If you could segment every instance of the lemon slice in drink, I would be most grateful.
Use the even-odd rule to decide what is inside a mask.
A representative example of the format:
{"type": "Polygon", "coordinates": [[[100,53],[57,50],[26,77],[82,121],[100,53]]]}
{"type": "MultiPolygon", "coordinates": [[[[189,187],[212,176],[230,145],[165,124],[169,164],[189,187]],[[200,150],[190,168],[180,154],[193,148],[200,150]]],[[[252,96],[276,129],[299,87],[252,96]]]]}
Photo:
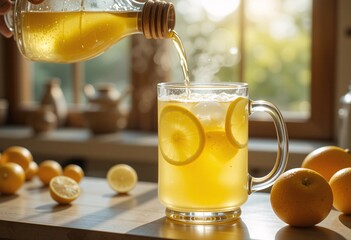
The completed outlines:
{"type": "Polygon", "coordinates": [[[159,145],[161,153],[165,160],[174,165],[185,165],[195,160],[203,151],[205,143],[205,135],[204,130],[199,120],[195,116],[195,115],[185,108],[175,105],[167,105],[162,111],[160,115],[159,126],[159,145]]]}
{"type": "Polygon", "coordinates": [[[225,130],[229,141],[235,146],[239,148],[242,148],[246,146],[248,142],[248,98],[238,97],[232,102],[228,108],[226,116],[225,125],[225,130]]]}
{"type": "Polygon", "coordinates": [[[107,179],[108,183],[113,190],[119,193],[126,193],[132,190],[136,185],[138,180],[136,171],[130,166],[126,164],[118,164],[110,168],[107,174],[107,179]]]}
{"type": "Polygon", "coordinates": [[[206,147],[204,151],[204,155],[208,158],[214,159],[222,161],[228,161],[232,159],[238,152],[238,148],[233,145],[228,139],[225,132],[222,130],[216,130],[214,131],[210,131],[206,133],[206,147]]]}
{"type": "Polygon", "coordinates": [[[50,194],[53,199],[60,204],[68,204],[70,203],[79,197],[81,191],[80,188],[79,184],[74,180],[68,177],[64,176],[57,176],[52,179],[51,180],[49,184],[50,194]]]}

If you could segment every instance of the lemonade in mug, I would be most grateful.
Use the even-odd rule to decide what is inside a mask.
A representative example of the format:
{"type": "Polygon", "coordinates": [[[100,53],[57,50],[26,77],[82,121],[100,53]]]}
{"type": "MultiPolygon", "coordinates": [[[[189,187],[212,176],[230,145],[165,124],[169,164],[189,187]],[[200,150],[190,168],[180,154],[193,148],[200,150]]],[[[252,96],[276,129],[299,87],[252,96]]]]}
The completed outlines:
{"type": "Polygon", "coordinates": [[[288,144],[286,128],[280,113],[272,104],[264,101],[252,101],[248,99],[248,85],[243,83],[229,83],[193,84],[187,87],[182,83],[162,83],[158,85],[159,173],[159,198],[162,204],[166,206],[166,215],[174,220],[193,223],[216,223],[232,221],[238,218],[241,214],[240,207],[247,199],[249,193],[269,187],[285,169],[287,158],[288,144]],[[278,155],[275,166],[270,174],[262,178],[251,177],[248,173],[248,118],[250,113],[257,111],[267,111],[272,117],[277,128],[278,142],[278,155]]]}

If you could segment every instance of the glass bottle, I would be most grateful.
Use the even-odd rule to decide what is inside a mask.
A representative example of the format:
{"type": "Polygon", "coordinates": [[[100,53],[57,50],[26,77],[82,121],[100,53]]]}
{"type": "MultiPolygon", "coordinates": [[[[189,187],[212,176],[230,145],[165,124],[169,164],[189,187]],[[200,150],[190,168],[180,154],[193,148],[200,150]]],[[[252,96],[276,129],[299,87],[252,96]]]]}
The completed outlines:
{"type": "Polygon", "coordinates": [[[10,30],[14,32],[14,37],[21,53],[30,60],[34,61],[64,63],[78,62],[90,59],[102,53],[123,38],[130,35],[139,33],[144,35],[148,39],[156,39],[171,38],[171,33],[175,26],[175,12],[174,5],[168,2],[155,0],[140,1],[132,0],[46,0],[40,4],[33,4],[26,0],[17,0],[14,6],[14,10],[5,15],[5,21],[10,30]]]}
{"type": "Polygon", "coordinates": [[[340,104],[338,112],[339,122],[338,143],[339,147],[346,148],[350,149],[351,147],[351,83],[350,83],[348,88],[348,92],[340,98],[340,100],[339,104],[340,104]]]}

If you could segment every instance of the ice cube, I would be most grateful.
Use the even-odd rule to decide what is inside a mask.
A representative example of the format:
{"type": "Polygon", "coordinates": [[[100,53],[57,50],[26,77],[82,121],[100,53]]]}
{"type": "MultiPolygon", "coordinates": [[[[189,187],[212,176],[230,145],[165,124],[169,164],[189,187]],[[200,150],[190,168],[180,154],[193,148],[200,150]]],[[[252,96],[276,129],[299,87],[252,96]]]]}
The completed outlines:
{"type": "Polygon", "coordinates": [[[222,105],[221,104],[217,102],[212,102],[204,101],[198,103],[192,107],[191,111],[195,114],[203,125],[205,127],[219,127],[223,126],[226,112],[222,105]]]}

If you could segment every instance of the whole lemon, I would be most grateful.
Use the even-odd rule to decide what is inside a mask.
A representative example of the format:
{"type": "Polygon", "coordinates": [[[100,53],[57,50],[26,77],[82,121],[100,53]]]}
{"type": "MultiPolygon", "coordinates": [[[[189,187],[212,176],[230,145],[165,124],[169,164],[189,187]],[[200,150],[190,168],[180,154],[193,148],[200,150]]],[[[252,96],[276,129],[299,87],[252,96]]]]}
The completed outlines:
{"type": "Polygon", "coordinates": [[[30,181],[33,177],[37,175],[38,171],[38,165],[35,161],[31,161],[28,168],[25,172],[25,176],[27,181],[30,181]]]}
{"type": "Polygon", "coordinates": [[[302,163],[301,168],[308,168],[318,172],[320,174],[328,181],[336,172],[344,168],[351,167],[351,155],[349,150],[345,149],[335,146],[325,146],[315,150],[308,154],[302,163]]]}
{"type": "Polygon", "coordinates": [[[4,150],[3,154],[2,152],[1,162],[5,163],[7,162],[11,162],[19,164],[23,169],[25,171],[27,170],[31,161],[33,161],[33,157],[31,153],[27,148],[20,146],[13,146],[4,150]]]}
{"type": "Polygon", "coordinates": [[[272,208],[278,217],[289,225],[299,227],[305,227],[312,226],[322,221],[329,213],[332,207],[333,200],[333,196],[331,188],[326,180],[317,172],[309,169],[301,168],[296,168],[284,172],[276,181],[272,186],[270,198],[272,208]]]}
{"type": "Polygon", "coordinates": [[[84,172],[82,168],[78,165],[74,164],[68,164],[63,170],[63,175],[71,178],[77,182],[78,183],[82,180],[84,176],[84,172]]]}
{"type": "Polygon", "coordinates": [[[51,179],[57,176],[58,176],[62,175],[63,171],[61,166],[57,161],[51,160],[45,160],[39,164],[38,172],[37,174],[42,183],[47,186],[48,185],[49,185],[51,179]]]}
{"type": "Polygon", "coordinates": [[[25,174],[23,168],[19,165],[16,163],[8,162],[1,165],[0,166],[0,193],[5,194],[12,194],[16,193],[16,191],[20,189],[20,188],[23,184],[25,180],[25,174]]]}

